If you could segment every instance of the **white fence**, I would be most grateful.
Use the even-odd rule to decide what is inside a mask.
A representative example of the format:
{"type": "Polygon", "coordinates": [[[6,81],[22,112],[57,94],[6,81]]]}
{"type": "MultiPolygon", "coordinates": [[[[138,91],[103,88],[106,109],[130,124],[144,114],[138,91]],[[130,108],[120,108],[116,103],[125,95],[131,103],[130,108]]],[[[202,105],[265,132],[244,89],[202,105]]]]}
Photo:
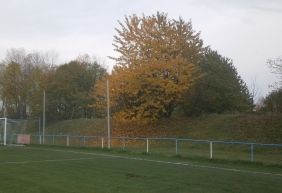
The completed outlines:
{"type": "MultiPolygon", "coordinates": [[[[186,157],[201,157],[213,159],[223,159],[236,160],[253,161],[268,162],[278,164],[282,164],[282,144],[264,144],[249,142],[222,141],[210,140],[201,140],[177,138],[141,138],[119,137],[111,137],[111,148],[135,152],[151,153],[155,154],[176,155],[186,157]]],[[[102,148],[100,149],[108,148],[107,137],[95,136],[83,136],[61,135],[45,135],[45,140],[44,138],[45,145],[70,146],[102,148]]],[[[43,137],[38,135],[34,135],[30,137],[33,144],[42,144],[43,140],[43,137]]]]}

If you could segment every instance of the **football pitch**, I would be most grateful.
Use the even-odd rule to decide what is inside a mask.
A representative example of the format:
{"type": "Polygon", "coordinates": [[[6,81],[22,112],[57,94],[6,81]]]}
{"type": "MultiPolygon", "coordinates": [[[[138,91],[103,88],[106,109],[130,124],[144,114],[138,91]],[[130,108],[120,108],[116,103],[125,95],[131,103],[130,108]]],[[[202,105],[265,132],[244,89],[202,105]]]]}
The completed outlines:
{"type": "Polygon", "coordinates": [[[242,163],[207,161],[200,160],[196,161],[185,160],[175,157],[159,157],[141,154],[139,155],[135,154],[100,151],[90,149],[49,147],[39,146],[11,147],[6,147],[0,146],[0,193],[111,193],[181,193],[214,192],[218,193],[225,192],[257,192],[277,193],[282,191],[282,167],[250,163],[242,163]]]}

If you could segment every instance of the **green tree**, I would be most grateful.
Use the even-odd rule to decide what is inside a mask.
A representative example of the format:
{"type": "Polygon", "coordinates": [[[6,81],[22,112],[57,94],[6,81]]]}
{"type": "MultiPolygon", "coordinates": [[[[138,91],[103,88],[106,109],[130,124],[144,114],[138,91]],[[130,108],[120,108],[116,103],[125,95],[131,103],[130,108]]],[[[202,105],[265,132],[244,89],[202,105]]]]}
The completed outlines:
{"type": "Polygon", "coordinates": [[[99,65],[96,61],[90,62],[72,61],[63,65],[59,66],[49,78],[49,80],[46,91],[47,95],[47,112],[49,120],[64,119],[69,119],[86,117],[88,118],[94,116],[93,109],[89,107],[92,99],[90,95],[91,88],[95,85],[97,80],[101,79],[107,71],[99,65]]]}
{"type": "Polygon", "coordinates": [[[264,99],[263,104],[263,108],[261,110],[269,112],[277,112],[282,113],[282,90],[281,88],[273,91],[264,99]]]}
{"type": "Polygon", "coordinates": [[[253,99],[246,85],[239,75],[231,60],[218,54],[217,52],[210,49],[207,49],[199,65],[201,71],[203,75],[202,77],[186,95],[183,103],[184,111],[189,115],[195,115],[203,113],[220,113],[224,112],[245,111],[251,111],[253,107],[253,99]]]}

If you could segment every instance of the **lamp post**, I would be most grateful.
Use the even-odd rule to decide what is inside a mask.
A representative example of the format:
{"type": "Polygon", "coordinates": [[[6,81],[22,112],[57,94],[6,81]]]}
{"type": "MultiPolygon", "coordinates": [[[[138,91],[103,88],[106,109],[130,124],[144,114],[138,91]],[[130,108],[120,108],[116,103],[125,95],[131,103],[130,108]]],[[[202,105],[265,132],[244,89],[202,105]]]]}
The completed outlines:
{"type": "Polygon", "coordinates": [[[107,78],[107,120],[108,136],[108,149],[112,148],[111,147],[111,137],[110,122],[110,108],[109,93],[109,81],[107,78]]]}
{"type": "Polygon", "coordinates": [[[45,120],[46,122],[45,115],[45,106],[46,94],[44,89],[43,94],[43,115],[42,130],[42,134],[43,140],[42,138],[42,143],[45,144],[45,120]]]}

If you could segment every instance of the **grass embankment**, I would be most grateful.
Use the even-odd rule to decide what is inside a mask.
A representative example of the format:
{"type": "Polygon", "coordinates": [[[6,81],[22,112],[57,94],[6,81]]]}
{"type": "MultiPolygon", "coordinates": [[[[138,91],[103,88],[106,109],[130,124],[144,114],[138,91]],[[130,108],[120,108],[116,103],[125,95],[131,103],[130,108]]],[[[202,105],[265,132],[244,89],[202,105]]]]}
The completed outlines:
{"type": "MultiPolygon", "coordinates": [[[[203,139],[237,141],[249,141],[261,143],[282,143],[282,114],[225,114],[219,115],[216,114],[212,115],[207,115],[199,117],[179,117],[163,120],[153,124],[143,126],[139,126],[134,123],[132,124],[125,124],[123,125],[112,122],[112,132],[114,136],[147,137],[177,137],[184,138],[203,139]]],[[[53,134],[87,135],[106,135],[107,131],[107,124],[105,119],[78,119],[76,120],[71,120],[63,121],[47,125],[46,133],[53,134]]]]}

